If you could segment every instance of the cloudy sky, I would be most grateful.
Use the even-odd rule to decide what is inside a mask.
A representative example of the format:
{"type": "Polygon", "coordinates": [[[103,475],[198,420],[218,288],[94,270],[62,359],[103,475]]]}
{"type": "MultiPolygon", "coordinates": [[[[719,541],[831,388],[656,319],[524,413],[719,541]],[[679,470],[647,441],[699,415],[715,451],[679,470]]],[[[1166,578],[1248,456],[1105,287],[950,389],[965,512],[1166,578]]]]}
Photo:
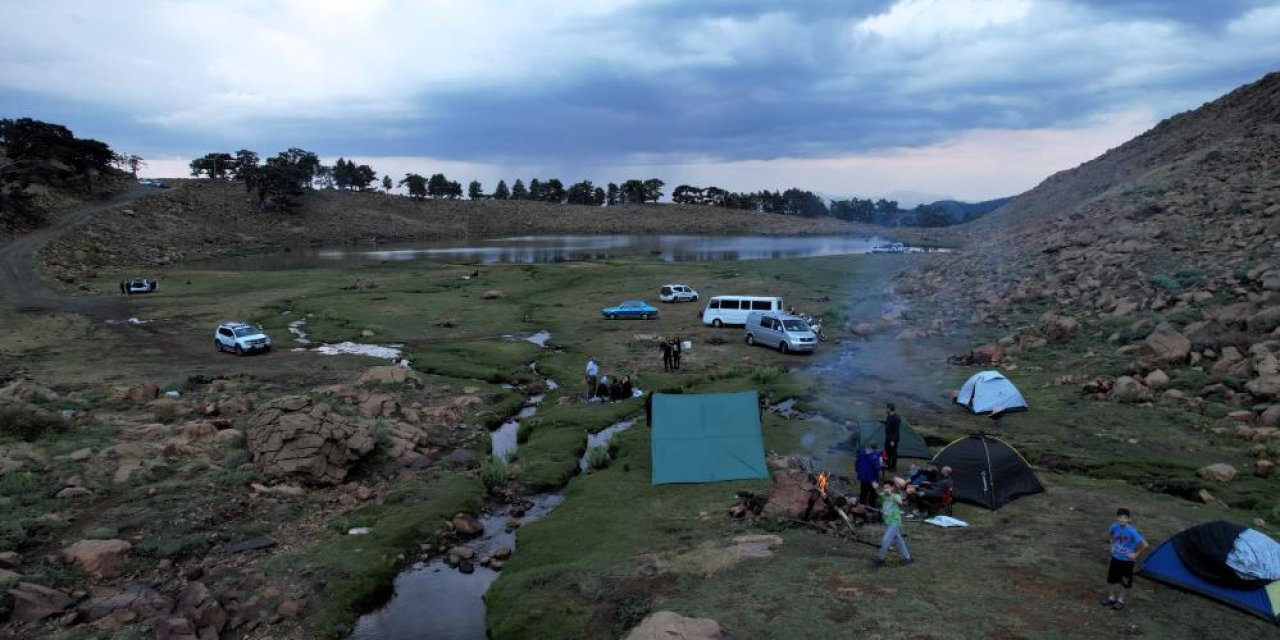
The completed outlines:
{"type": "Polygon", "coordinates": [[[441,171],[459,182],[559,177],[564,183],[662,177],[670,189],[681,183],[746,190],[795,186],[833,196],[874,196],[909,191],[975,200],[1017,193],[1129,139],[1167,116],[1196,107],[1280,67],[1280,0],[465,0],[444,1],[210,0],[0,0],[0,117],[31,117],[60,124],[150,161],[149,175],[181,176],[191,158],[213,151],[255,150],[265,157],[294,146],[314,151],[329,162],[345,155],[399,179],[409,170],[426,175],[441,171]]]}

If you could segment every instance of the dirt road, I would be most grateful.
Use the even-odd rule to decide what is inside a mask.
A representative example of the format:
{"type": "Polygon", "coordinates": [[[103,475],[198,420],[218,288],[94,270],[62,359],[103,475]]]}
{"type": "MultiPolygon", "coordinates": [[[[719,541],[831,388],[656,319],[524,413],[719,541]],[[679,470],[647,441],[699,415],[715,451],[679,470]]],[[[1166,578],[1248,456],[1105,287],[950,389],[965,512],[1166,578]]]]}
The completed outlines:
{"type": "Polygon", "coordinates": [[[87,206],[63,215],[47,226],[0,247],[0,298],[19,311],[28,313],[69,312],[100,319],[126,317],[128,306],[124,300],[97,296],[78,297],[59,293],[44,285],[37,265],[36,254],[44,244],[87,222],[104,211],[156,193],[154,188],[134,185],[131,189],[107,201],[87,206]]]}

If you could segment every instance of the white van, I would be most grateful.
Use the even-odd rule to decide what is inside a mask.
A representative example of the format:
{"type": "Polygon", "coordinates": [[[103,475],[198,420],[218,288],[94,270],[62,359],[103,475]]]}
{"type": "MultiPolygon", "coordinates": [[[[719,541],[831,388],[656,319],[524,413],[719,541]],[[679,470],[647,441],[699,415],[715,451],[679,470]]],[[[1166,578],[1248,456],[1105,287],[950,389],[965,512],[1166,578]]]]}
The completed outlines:
{"type": "Polygon", "coordinates": [[[712,297],[702,314],[702,322],[706,325],[718,327],[730,324],[743,325],[747,322],[747,316],[753,312],[783,311],[783,299],[779,297],[745,296],[728,295],[712,297]]]}
{"type": "Polygon", "coordinates": [[[748,315],[744,331],[745,341],[749,344],[761,344],[778,349],[781,353],[814,351],[818,339],[809,325],[801,318],[780,312],[753,312],[748,315]]]}

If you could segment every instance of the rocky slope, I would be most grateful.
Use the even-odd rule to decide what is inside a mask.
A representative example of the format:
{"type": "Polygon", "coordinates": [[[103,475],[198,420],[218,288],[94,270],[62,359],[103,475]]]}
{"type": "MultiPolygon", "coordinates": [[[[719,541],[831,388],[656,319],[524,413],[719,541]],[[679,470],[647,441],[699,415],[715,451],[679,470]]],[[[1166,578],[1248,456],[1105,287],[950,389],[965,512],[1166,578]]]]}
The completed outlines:
{"type": "Polygon", "coordinates": [[[919,319],[938,327],[959,322],[1004,328],[1006,347],[1032,349],[1073,335],[1060,327],[1071,322],[1110,338],[1121,355],[1133,358],[1126,372],[1137,385],[1135,398],[1148,398],[1162,389],[1145,378],[1156,369],[1190,368],[1207,374],[1206,384],[1188,390],[1192,396],[1215,392],[1240,412],[1235,419],[1274,427],[1280,419],[1280,384],[1276,364],[1280,340],[1280,73],[1273,73],[1196,110],[1170,118],[1139,137],[1079,167],[1055,175],[991,215],[969,226],[969,248],[902,275],[898,289],[924,303],[933,315],[919,319]]]}

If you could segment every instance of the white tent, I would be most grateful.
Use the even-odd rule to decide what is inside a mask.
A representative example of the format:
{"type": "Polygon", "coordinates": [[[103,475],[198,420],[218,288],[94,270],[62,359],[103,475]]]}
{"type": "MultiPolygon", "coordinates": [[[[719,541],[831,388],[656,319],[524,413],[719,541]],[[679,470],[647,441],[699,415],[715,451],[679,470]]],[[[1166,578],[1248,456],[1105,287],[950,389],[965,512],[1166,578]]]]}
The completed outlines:
{"type": "Polygon", "coordinates": [[[997,414],[1015,411],[1024,411],[1028,409],[1026,402],[1019,390],[1002,374],[996,371],[981,371],[970,377],[962,387],[956,399],[957,403],[963,405],[975,414],[997,414]]]}

